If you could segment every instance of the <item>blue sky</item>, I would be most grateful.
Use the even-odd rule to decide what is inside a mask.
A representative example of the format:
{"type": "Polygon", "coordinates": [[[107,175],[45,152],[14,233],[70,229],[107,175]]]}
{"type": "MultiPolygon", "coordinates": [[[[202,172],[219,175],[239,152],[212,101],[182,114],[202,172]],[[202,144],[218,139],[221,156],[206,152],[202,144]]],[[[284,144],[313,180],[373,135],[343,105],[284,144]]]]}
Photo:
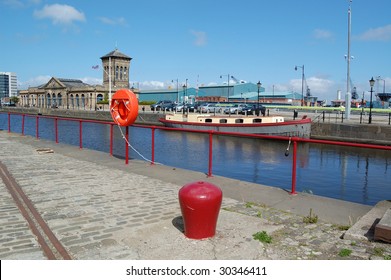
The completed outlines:
{"type": "MultiPolygon", "coordinates": [[[[293,90],[301,93],[301,67],[296,72],[294,67],[304,65],[306,82],[312,94],[322,99],[331,100],[336,98],[338,89],[344,94],[346,90],[347,64],[345,57],[348,47],[348,14],[349,0],[282,0],[278,1],[262,0],[199,0],[195,1],[179,0],[116,0],[108,1],[12,0],[0,0],[0,71],[17,73],[20,89],[42,84],[52,77],[81,79],[90,84],[102,84],[102,68],[92,69],[93,65],[101,65],[100,57],[117,48],[132,59],[129,79],[142,89],[169,87],[176,78],[182,84],[187,78],[189,86],[220,84],[227,81],[227,74],[237,79],[255,83],[260,81],[267,91],[293,90]]],[[[380,92],[385,82],[387,92],[391,92],[391,0],[353,0],[351,4],[352,11],[351,38],[351,79],[360,96],[365,92],[365,99],[369,98],[369,79],[380,77],[378,81],[380,92]]]]}

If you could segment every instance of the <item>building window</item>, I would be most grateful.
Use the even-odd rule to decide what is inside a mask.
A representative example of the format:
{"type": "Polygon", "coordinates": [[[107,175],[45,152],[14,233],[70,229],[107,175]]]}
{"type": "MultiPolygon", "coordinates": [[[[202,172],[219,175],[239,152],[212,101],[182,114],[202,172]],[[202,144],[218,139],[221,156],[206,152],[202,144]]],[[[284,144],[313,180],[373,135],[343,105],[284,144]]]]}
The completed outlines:
{"type": "Polygon", "coordinates": [[[98,94],[97,97],[97,102],[99,102],[103,101],[103,95],[102,94],[98,94]]]}
{"type": "Polygon", "coordinates": [[[84,108],[86,104],[85,103],[85,96],[83,93],[81,96],[81,103],[83,108],[84,108]]]}
{"type": "Polygon", "coordinates": [[[115,76],[117,80],[118,78],[119,72],[118,74],[119,70],[119,68],[120,67],[116,66],[116,71],[115,76]]]}
{"type": "Polygon", "coordinates": [[[120,80],[124,79],[123,78],[123,68],[121,65],[120,70],[120,80]]]}
{"type": "Polygon", "coordinates": [[[58,93],[57,97],[58,105],[58,106],[62,106],[62,97],[61,93],[58,93]]]}
{"type": "Polygon", "coordinates": [[[48,92],[47,96],[47,100],[46,107],[48,107],[49,108],[51,104],[51,96],[48,92]]]}
{"type": "Polygon", "coordinates": [[[79,108],[80,105],[79,96],[80,95],[76,94],[76,106],[79,108]]]}

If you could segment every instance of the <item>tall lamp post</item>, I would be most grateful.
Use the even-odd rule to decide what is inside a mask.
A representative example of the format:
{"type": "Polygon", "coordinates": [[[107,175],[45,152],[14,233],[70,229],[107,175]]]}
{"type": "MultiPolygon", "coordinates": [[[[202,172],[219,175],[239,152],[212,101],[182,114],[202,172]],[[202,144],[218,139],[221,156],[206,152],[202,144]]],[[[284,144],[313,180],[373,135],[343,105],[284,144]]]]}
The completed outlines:
{"type": "Polygon", "coordinates": [[[227,90],[227,100],[229,103],[229,92],[230,88],[229,90],[230,80],[230,74],[226,74],[228,75],[220,75],[220,78],[224,77],[222,76],[227,76],[228,87],[227,90]]]}
{"type": "Polygon", "coordinates": [[[301,68],[302,70],[302,91],[301,89],[302,93],[301,106],[303,106],[304,102],[304,65],[300,66],[295,66],[295,70],[296,72],[298,68],[301,68]]]}
{"type": "Polygon", "coordinates": [[[183,86],[183,101],[182,99],[183,103],[184,105],[185,103],[185,95],[186,87],[187,87],[185,83],[183,86]]]}
{"type": "MultiPolygon", "coordinates": [[[[381,76],[378,76],[376,80],[378,81],[382,80],[383,82],[383,93],[385,93],[385,79],[382,79],[381,76]]],[[[377,91],[379,92],[378,89],[377,91]]]]}
{"type": "MultiPolygon", "coordinates": [[[[178,105],[179,103],[179,90],[178,92],[179,86],[178,88],[179,82],[177,77],[176,82],[176,86],[177,100],[178,105]]],[[[174,80],[171,81],[174,82],[174,80]]]]}
{"type": "Polygon", "coordinates": [[[260,110],[259,106],[259,102],[260,96],[259,97],[260,91],[261,85],[262,85],[260,81],[259,80],[257,84],[258,92],[257,104],[257,108],[256,112],[258,117],[259,115],[260,110]]]}
{"type": "Polygon", "coordinates": [[[372,120],[372,108],[373,104],[372,103],[373,87],[375,83],[375,81],[372,76],[371,80],[369,80],[370,86],[371,87],[370,92],[370,107],[369,118],[368,123],[371,124],[372,120]]]}

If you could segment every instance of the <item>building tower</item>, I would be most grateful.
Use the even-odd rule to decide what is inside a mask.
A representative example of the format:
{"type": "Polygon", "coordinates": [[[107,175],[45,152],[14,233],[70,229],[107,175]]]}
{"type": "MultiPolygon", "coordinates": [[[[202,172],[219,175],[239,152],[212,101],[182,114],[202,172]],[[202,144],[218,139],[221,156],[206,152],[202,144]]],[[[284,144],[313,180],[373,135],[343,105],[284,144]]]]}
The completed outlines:
{"type": "Polygon", "coordinates": [[[101,57],[103,69],[103,86],[108,87],[110,92],[112,91],[114,92],[121,88],[129,88],[129,74],[130,62],[132,58],[126,55],[115,49],[115,50],[101,57]]]}

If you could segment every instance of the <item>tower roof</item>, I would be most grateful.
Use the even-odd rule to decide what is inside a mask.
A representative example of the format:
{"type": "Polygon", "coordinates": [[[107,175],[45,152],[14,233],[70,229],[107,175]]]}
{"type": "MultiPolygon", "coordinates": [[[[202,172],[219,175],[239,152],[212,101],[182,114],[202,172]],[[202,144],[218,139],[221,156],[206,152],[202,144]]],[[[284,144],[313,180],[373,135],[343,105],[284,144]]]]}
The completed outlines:
{"type": "Polygon", "coordinates": [[[112,51],[109,53],[101,57],[101,59],[112,57],[123,58],[131,60],[132,58],[124,54],[119,51],[117,50],[119,49],[114,49],[116,50],[112,51]]]}

